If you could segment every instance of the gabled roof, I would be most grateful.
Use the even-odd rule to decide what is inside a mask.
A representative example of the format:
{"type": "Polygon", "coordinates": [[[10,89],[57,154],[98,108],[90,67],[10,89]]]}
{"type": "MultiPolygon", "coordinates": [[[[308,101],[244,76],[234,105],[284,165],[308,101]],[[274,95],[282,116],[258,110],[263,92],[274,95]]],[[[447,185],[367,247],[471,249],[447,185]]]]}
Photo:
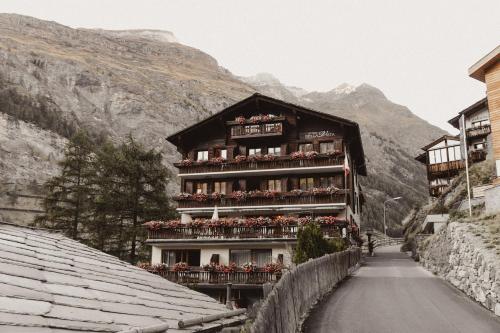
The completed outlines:
{"type": "Polygon", "coordinates": [[[460,128],[459,124],[460,118],[463,114],[466,117],[475,112],[485,107],[487,108],[488,106],[487,102],[487,98],[485,97],[463,110],[459,112],[459,114],[453,118],[448,121],[448,123],[458,129],[460,128]]]}
{"type": "Polygon", "coordinates": [[[366,168],[364,154],[359,126],[357,123],[344,118],[339,117],[326,113],[313,110],[302,106],[287,102],[257,93],[254,94],[210,116],[199,122],[177,132],[167,137],[168,141],[177,146],[179,143],[179,138],[184,135],[209,123],[224,114],[237,109],[247,104],[258,100],[276,104],[286,108],[294,109],[300,112],[342,124],[351,128],[354,132],[355,140],[354,145],[356,149],[353,150],[358,153],[355,157],[358,162],[358,173],[366,176],[366,168]]]}
{"type": "Polygon", "coordinates": [[[422,150],[426,151],[433,146],[439,143],[440,142],[444,141],[445,139],[454,140],[459,140],[459,138],[458,136],[444,135],[441,137],[440,137],[434,141],[427,145],[421,148],[422,150]]]}
{"type": "Polygon", "coordinates": [[[415,160],[416,160],[424,164],[427,164],[427,152],[424,152],[422,153],[416,157],[415,156],[415,160]]]}
{"type": "Polygon", "coordinates": [[[0,223],[0,332],[74,333],[79,332],[118,332],[138,327],[142,328],[156,326],[157,330],[148,330],[148,332],[164,332],[166,325],[170,326],[168,332],[200,332],[226,324],[240,321],[245,317],[235,316],[221,304],[208,296],[168,281],[160,277],[61,235],[40,230],[0,223]],[[226,314],[228,318],[180,329],[177,324],[181,320],[193,319],[215,314],[226,314]]]}
{"type": "Polygon", "coordinates": [[[485,73],[487,69],[495,65],[500,59],[500,44],[498,46],[482,58],[469,68],[469,76],[485,83],[485,73]]]}

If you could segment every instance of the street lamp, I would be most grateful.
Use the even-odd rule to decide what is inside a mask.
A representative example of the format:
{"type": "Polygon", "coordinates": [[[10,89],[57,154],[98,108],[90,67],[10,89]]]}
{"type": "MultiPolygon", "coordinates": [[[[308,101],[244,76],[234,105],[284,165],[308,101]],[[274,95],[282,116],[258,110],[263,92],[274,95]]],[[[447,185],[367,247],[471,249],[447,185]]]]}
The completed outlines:
{"type": "Polygon", "coordinates": [[[383,209],[383,219],[384,233],[387,238],[387,234],[386,217],[386,203],[393,201],[396,201],[401,199],[403,197],[397,197],[389,199],[385,201],[384,200],[383,209]]]}

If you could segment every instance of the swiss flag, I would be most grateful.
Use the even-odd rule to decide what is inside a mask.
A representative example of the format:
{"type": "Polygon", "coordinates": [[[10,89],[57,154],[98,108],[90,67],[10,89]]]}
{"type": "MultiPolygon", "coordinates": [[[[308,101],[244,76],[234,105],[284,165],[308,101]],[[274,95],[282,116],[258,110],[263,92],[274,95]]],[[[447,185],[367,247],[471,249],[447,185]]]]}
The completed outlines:
{"type": "Polygon", "coordinates": [[[345,176],[348,176],[350,173],[350,169],[347,156],[346,156],[344,160],[344,167],[343,167],[345,174],[345,176]]]}

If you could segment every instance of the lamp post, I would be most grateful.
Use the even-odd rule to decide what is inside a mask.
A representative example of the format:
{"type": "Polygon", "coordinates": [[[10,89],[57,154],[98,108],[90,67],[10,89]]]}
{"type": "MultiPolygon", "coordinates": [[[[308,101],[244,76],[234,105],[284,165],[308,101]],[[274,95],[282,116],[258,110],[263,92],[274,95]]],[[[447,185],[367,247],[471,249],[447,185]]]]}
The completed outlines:
{"type": "Polygon", "coordinates": [[[400,200],[403,197],[396,197],[394,198],[389,199],[385,201],[384,200],[383,209],[383,219],[384,233],[387,238],[387,234],[386,217],[386,205],[388,202],[400,200]]]}

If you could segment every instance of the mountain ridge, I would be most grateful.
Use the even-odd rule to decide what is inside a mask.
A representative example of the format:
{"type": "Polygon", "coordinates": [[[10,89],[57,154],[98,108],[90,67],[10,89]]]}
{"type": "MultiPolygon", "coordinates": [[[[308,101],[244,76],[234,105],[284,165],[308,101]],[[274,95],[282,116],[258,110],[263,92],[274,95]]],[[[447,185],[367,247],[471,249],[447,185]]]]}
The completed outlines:
{"type": "MultiPolygon", "coordinates": [[[[427,197],[424,170],[412,157],[422,145],[445,132],[414,115],[408,108],[391,102],[379,89],[364,84],[354,87],[342,85],[327,92],[308,92],[300,88],[283,85],[279,80],[264,76],[264,80],[239,78],[218,64],[217,60],[200,50],[174,42],[166,42],[152,38],[123,35],[118,36],[93,29],[73,29],[59,24],[26,17],[0,14],[0,112],[8,115],[18,121],[37,124],[45,131],[56,132],[65,137],[78,128],[88,129],[96,136],[102,135],[117,143],[130,133],[149,147],[161,150],[164,155],[164,163],[174,172],[173,162],[177,161],[180,157],[173,146],[165,142],[164,138],[177,130],[193,124],[256,92],[358,122],[361,128],[369,175],[363,182],[369,202],[366,207],[366,219],[380,226],[381,208],[379,204],[384,197],[403,192],[407,197],[400,210],[389,215],[391,225],[398,226],[404,212],[425,201],[427,197]]],[[[23,177],[9,180],[26,185],[34,180],[44,181],[52,173],[38,170],[29,175],[28,169],[23,177]]],[[[6,182],[8,171],[0,164],[0,182],[6,182]]],[[[35,151],[29,163],[46,158],[35,151]]],[[[11,131],[6,137],[13,141],[23,141],[11,131]]],[[[173,195],[177,189],[174,181],[168,192],[173,195]]],[[[13,160],[9,165],[27,163],[13,160]]],[[[57,168],[54,162],[48,168],[57,168]]]]}

